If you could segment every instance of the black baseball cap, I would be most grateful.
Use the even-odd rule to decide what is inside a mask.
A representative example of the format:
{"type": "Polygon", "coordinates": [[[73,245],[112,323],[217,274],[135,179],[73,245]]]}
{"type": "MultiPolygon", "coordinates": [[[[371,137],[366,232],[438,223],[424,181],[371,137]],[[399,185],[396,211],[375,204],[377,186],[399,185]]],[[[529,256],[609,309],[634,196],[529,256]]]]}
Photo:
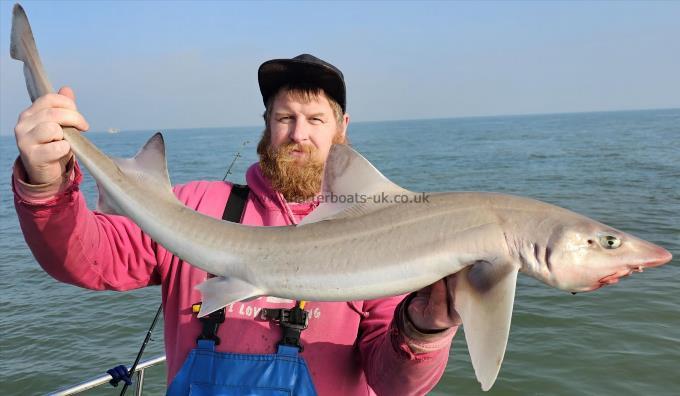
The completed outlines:
{"type": "Polygon", "coordinates": [[[346,89],[343,74],[338,68],[310,54],[302,54],[290,59],[275,59],[264,62],[258,69],[258,82],[265,106],[270,97],[276,94],[283,85],[309,85],[321,88],[326,94],[332,98],[341,106],[343,113],[346,113],[346,89]]]}

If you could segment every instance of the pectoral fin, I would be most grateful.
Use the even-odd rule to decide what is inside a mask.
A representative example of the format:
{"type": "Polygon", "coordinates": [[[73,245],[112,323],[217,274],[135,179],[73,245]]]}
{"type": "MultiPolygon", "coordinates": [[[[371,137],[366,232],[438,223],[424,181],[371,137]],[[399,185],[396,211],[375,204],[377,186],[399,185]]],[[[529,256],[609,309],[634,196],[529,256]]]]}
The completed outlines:
{"type": "Polygon", "coordinates": [[[455,291],[455,307],[462,319],[469,351],[476,376],[484,391],[489,390],[495,382],[501,366],[506,348],[510,327],[518,271],[516,267],[483,261],[467,267],[459,273],[455,291]]]}
{"type": "Polygon", "coordinates": [[[195,287],[201,292],[202,297],[201,308],[198,316],[199,318],[224,307],[229,304],[235,302],[254,298],[263,295],[263,291],[248,283],[237,278],[229,277],[213,277],[195,287]]]}

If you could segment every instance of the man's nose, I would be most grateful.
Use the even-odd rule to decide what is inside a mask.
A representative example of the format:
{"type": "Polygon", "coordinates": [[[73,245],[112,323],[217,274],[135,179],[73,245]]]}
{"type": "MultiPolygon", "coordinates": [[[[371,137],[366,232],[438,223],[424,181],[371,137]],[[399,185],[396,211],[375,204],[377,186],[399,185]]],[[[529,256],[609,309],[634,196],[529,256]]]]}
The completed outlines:
{"type": "Polygon", "coordinates": [[[290,125],[289,136],[290,140],[296,143],[300,143],[305,141],[309,139],[310,132],[308,123],[303,120],[298,120],[290,125]]]}

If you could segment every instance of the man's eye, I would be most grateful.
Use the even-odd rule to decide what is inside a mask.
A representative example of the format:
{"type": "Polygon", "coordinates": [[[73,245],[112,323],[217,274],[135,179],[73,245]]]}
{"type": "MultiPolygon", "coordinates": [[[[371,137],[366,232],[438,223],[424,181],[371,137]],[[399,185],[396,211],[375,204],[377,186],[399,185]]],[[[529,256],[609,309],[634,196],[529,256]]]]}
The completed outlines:
{"type": "Polygon", "coordinates": [[[319,124],[323,123],[323,120],[321,118],[315,117],[311,119],[311,122],[314,124],[319,124]]]}

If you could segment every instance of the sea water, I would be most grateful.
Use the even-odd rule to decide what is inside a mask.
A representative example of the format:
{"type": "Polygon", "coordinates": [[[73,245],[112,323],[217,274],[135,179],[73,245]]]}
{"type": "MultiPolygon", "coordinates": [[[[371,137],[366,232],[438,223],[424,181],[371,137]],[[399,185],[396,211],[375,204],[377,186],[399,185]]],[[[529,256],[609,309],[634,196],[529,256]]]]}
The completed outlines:
{"type": "MultiPolygon", "coordinates": [[[[626,278],[616,285],[574,296],[520,275],[509,342],[503,365],[490,395],[677,395],[680,391],[680,223],[680,110],[640,111],[354,123],[349,128],[351,143],[391,180],[413,191],[492,191],[523,195],[565,207],[665,247],[673,253],[675,260],[665,266],[626,278]]],[[[0,191],[0,265],[1,393],[12,395],[41,394],[99,375],[115,365],[132,363],[160,301],[160,288],[154,287],[124,293],[91,291],[64,284],[48,276],[33,259],[19,228],[10,187],[11,166],[18,153],[12,136],[1,136],[0,169],[5,179],[0,191]]],[[[164,130],[170,175],[174,184],[200,179],[221,180],[236,153],[240,153],[228,179],[242,184],[246,168],[257,160],[255,149],[262,127],[164,130]]],[[[482,393],[473,373],[462,329],[454,339],[448,366],[433,395],[473,395],[482,393]]],[[[87,134],[108,155],[130,157],[155,131],[87,134]]],[[[164,394],[165,366],[149,369],[145,388],[149,394],[164,394]]],[[[162,324],[155,331],[144,358],[163,354],[162,324]]],[[[90,207],[96,205],[95,183],[87,174],[82,186],[90,207]]],[[[107,386],[85,394],[111,395],[120,392],[107,386]]]]}

